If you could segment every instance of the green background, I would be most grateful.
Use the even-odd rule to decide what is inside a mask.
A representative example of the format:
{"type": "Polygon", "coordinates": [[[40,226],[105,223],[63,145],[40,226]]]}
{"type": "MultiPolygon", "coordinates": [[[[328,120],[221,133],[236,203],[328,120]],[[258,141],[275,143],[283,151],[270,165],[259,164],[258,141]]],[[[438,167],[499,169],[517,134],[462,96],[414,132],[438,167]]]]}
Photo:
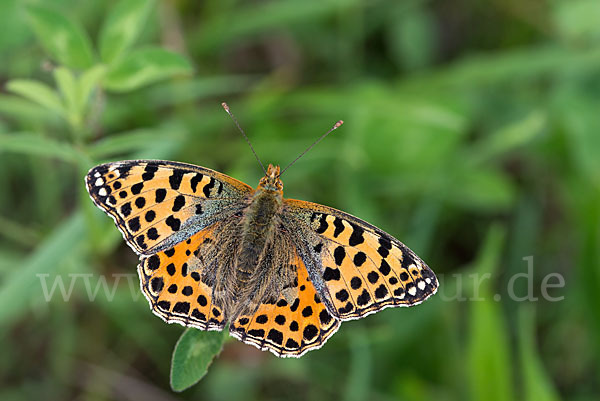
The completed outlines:
{"type": "Polygon", "coordinates": [[[387,1],[383,0],[223,1],[2,1],[0,12],[0,400],[172,400],[301,400],[598,400],[600,387],[600,2],[592,0],[387,1]],[[285,165],[341,118],[346,123],[295,164],[283,177],[286,196],[330,205],[363,218],[402,240],[426,261],[440,277],[440,292],[418,308],[388,310],[344,325],[323,348],[298,359],[283,360],[230,339],[199,383],[183,393],[173,393],[197,380],[220,338],[201,338],[191,331],[170,378],[172,352],[184,328],[155,318],[139,292],[135,257],[109,219],[93,206],[82,180],[90,166],[106,161],[148,157],[184,161],[219,170],[254,186],[262,175],[259,165],[220,104],[226,99],[264,162],[285,165]],[[48,303],[42,283],[50,288],[59,278],[71,293],[65,302],[58,287],[48,303]]]}

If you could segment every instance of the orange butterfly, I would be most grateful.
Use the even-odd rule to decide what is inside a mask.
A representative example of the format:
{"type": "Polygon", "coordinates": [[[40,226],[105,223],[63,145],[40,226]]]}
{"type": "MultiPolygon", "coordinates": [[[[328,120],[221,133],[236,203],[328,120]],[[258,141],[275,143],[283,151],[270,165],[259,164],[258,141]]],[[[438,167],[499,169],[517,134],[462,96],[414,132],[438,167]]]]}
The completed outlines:
{"type": "Polygon", "coordinates": [[[284,198],[279,166],[270,165],[256,189],[224,174],[202,167],[169,161],[134,160],[102,164],[91,169],[86,177],[87,189],[95,204],[112,217],[128,244],[141,257],[138,269],[142,289],[154,313],[169,323],[174,322],[204,330],[222,330],[227,326],[232,336],[281,357],[299,357],[309,350],[321,347],[345,320],[356,319],[387,307],[410,306],[420,303],[436,292],[438,283],[433,271],[404,244],[376,227],[351,215],[329,207],[309,202],[284,198]]]}

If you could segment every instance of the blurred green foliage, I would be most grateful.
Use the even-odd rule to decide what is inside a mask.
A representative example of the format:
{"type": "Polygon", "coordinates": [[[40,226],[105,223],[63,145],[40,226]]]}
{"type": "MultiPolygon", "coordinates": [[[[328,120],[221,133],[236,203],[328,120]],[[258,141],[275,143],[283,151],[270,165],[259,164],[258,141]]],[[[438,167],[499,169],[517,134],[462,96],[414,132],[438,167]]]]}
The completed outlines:
{"type": "Polygon", "coordinates": [[[597,400],[600,394],[600,190],[600,3],[593,0],[390,1],[327,0],[283,1],[52,1],[3,0],[0,4],[0,248],[0,399],[184,399],[507,400],[597,400]],[[264,161],[285,165],[340,118],[346,122],[284,175],[287,196],[330,205],[364,218],[402,240],[426,260],[442,280],[439,293],[420,307],[387,311],[347,324],[321,349],[296,360],[282,360],[231,339],[198,385],[176,396],[169,388],[183,389],[204,373],[203,333],[189,330],[180,340],[181,364],[173,363],[173,378],[169,384],[172,351],[184,328],[165,324],[152,315],[133,275],[137,261],[110,220],[92,205],[82,181],[89,167],[107,160],[150,158],[186,161],[219,170],[250,184],[257,183],[262,171],[219,103],[227,100],[264,161]],[[544,291],[552,273],[559,273],[566,283],[544,291]],[[514,275],[528,272],[529,260],[534,264],[530,281],[514,275]]]}

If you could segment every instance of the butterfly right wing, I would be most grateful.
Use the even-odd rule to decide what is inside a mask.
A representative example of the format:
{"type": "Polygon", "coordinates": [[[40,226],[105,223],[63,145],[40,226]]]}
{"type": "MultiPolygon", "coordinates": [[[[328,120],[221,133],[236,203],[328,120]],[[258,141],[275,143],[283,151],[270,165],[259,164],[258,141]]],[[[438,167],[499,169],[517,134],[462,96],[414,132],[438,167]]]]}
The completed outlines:
{"type": "Polygon", "coordinates": [[[91,169],[86,177],[86,185],[91,198],[98,207],[112,217],[127,243],[137,254],[149,256],[186,239],[195,232],[223,218],[222,214],[235,205],[253,190],[250,186],[219,172],[190,164],[155,160],[133,160],[102,164],[91,169]]]}

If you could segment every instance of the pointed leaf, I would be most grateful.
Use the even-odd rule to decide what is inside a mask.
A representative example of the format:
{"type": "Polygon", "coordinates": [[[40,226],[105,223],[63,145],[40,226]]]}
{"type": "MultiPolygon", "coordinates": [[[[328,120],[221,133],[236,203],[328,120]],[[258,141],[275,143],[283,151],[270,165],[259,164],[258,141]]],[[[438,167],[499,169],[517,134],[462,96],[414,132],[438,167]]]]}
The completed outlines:
{"type": "Polygon", "coordinates": [[[3,284],[0,288],[0,301],[4,306],[0,311],[0,324],[4,327],[9,327],[12,320],[23,316],[23,312],[32,302],[41,300],[44,294],[40,287],[42,278],[38,275],[51,274],[57,271],[66,260],[71,257],[75,251],[79,249],[86,240],[84,220],[81,213],[75,213],[53,231],[24,262],[20,269],[14,269],[11,274],[4,278],[3,284]]]}
{"type": "Polygon", "coordinates": [[[8,135],[0,134],[0,154],[8,152],[26,155],[31,155],[55,158],[69,162],[80,162],[85,159],[82,154],[68,143],[59,142],[53,139],[45,137],[34,133],[21,132],[8,135]]]}
{"type": "Polygon", "coordinates": [[[78,118],[77,109],[77,83],[73,74],[67,67],[59,67],[54,70],[54,76],[58,87],[63,97],[68,114],[70,120],[78,118]]]}
{"type": "Polygon", "coordinates": [[[506,324],[499,303],[493,298],[491,280],[498,266],[506,231],[500,227],[492,227],[489,232],[487,238],[476,263],[477,285],[473,290],[474,298],[471,303],[470,336],[468,347],[468,359],[467,376],[469,380],[471,399],[475,401],[483,400],[494,401],[510,401],[515,400],[510,357],[511,353],[506,324]]]}
{"type": "Polygon", "coordinates": [[[79,112],[83,113],[85,110],[95,87],[98,86],[106,72],[106,67],[102,65],[97,65],[87,70],[79,77],[77,91],[77,107],[79,112]]]}
{"type": "Polygon", "coordinates": [[[104,23],[100,36],[100,54],[103,61],[110,63],[119,58],[135,41],[139,35],[155,2],[147,0],[122,0],[111,10],[104,23]]]}
{"type": "Polygon", "coordinates": [[[67,66],[74,68],[85,68],[90,66],[93,61],[93,54],[90,40],[85,31],[77,24],[56,11],[43,6],[36,6],[32,5],[27,7],[27,13],[29,18],[30,24],[42,45],[50,55],[57,61],[67,66]]]}
{"type": "Polygon", "coordinates": [[[104,81],[104,85],[108,90],[119,91],[129,91],[134,90],[146,85],[159,81],[177,74],[191,73],[192,69],[190,63],[181,55],[159,48],[145,48],[131,53],[110,69],[104,81]]]}
{"type": "Polygon", "coordinates": [[[535,320],[534,315],[533,306],[530,305],[520,306],[519,315],[519,353],[521,366],[524,395],[522,399],[530,401],[559,401],[560,399],[550,379],[545,371],[535,346],[534,325],[535,320]]]}
{"type": "Polygon", "coordinates": [[[6,86],[7,90],[20,95],[34,102],[62,115],[65,113],[64,107],[59,96],[55,90],[43,83],[35,80],[16,79],[8,82],[6,86]]]}

